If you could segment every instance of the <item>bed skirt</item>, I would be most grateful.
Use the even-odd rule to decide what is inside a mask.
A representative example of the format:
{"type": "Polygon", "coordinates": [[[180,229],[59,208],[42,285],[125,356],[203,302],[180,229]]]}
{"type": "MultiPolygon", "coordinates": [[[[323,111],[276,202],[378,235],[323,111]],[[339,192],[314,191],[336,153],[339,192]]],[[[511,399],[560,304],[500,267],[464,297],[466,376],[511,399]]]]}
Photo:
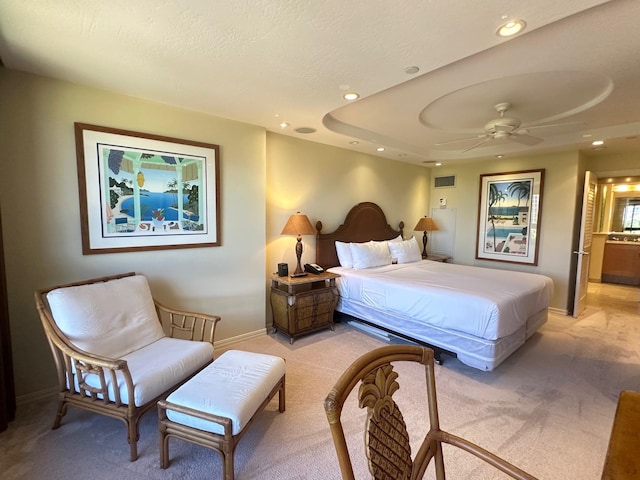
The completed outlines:
{"type": "Polygon", "coordinates": [[[424,343],[455,354],[460,361],[474,368],[486,371],[490,371],[494,369],[522,345],[547,321],[548,310],[544,309],[530,317],[522,327],[512,334],[495,340],[488,340],[457,331],[447,330],[413,321],[410,319],[379,311],[354,301],[344,301],[340,297],[335,311],[363,320],[371,325],[378,326],[390,332],[396,332],[404,337],[413,339],[420,343],[424,343]]]}

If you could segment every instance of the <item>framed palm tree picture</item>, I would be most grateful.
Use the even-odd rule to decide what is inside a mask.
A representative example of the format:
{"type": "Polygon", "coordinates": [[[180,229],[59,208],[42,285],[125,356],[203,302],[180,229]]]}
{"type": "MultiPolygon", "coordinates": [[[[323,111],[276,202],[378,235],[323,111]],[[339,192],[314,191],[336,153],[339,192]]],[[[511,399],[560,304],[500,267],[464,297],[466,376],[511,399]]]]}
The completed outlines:
{"type": "Polygon", "coordinates": [[[476,256],[477,259],[537,265],[544,175],[544,169],[513,172],[480,175],[480,191],[476,256]]]}

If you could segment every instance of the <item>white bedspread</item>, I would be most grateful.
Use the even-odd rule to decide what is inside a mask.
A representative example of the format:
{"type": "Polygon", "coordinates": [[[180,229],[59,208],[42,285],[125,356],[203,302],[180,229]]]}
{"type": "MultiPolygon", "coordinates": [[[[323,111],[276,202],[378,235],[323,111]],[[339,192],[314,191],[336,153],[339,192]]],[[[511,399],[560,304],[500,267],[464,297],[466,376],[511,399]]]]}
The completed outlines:
{"type": "Polygon", "coordinates": [[[426,260],[414,263],[394,265],[358,270],[335,267],[328,270],[342,275],[336,281],[343,301],[355,301],[375,309],[411,318],[415,321],[450,330],[454,330],[490,340],[494,340],[510,335],[525,325],[528,318],[548,307],[553,294],[553,283],[551,278],[542,275],[444,263],[426,260]]]}

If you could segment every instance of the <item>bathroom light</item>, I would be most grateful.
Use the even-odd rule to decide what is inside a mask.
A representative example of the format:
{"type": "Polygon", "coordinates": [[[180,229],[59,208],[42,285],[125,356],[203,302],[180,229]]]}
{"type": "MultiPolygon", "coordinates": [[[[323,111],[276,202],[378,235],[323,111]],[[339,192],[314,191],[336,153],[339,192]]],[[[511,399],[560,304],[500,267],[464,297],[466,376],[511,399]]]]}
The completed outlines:
{"type": "Polygon", "coordinates": [[[500,26],[496,32],[499,37],[509,37],[517,34],[524,30],[526,26],[526,22],[522,20],[512,20],[500,26]]]}

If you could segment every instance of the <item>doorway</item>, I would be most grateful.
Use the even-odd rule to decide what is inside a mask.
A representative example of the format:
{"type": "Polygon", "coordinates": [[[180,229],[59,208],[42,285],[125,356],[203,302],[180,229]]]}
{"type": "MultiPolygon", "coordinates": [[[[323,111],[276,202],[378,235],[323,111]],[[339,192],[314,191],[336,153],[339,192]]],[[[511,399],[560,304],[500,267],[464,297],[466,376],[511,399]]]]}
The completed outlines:
{"type": "MultiPolygon", "coordinates": [[[[640,312],[640,287],[632,285],[602,282],[602,269],[606,244],[611,232],[619,230],[627,231],[620,208],[620,199],[624,199],[628,205],[628,198],[640,197],[640,170],[629,171],[597,172],[598,181],[592,228],[593,238],[593,245],[588,287],[587,305],[605,306],[636,314],[640,312]]],[[[638,235],[639,231],[633,229],[633,225],[628,236],[638,235]]]]}

